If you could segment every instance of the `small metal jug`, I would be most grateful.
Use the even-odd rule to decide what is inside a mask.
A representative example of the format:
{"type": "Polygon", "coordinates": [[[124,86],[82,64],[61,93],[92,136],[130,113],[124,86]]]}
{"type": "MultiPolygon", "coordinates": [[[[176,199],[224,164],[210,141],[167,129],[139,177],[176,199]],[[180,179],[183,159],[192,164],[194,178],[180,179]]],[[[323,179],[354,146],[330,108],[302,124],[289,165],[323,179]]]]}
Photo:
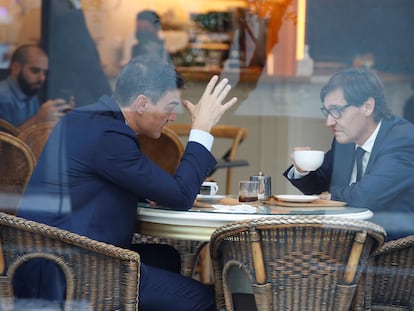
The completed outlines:
{"type": "Polygon", "coordinates": [[[271,185],[271,177],[269,176],[265,176],[262,171],[256,176],[250,176],[250,180],[253,181],[259,181],[259,185],[258,198],[260,200],[268,200],[272,196],[271,185]]]}

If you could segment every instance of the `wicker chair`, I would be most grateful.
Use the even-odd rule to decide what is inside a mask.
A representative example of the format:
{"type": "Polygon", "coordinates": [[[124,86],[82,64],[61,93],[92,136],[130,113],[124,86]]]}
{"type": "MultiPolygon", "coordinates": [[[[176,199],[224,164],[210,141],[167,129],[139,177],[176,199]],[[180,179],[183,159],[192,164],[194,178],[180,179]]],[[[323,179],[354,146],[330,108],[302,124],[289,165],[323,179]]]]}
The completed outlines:
{"type": "Polygon", "coordinates": [[[210,249],[215,277],[216,301],[218,309],[234,310],[233,300],[228,276],[236,269],[241,271],[250,282],[258,311],[269,310],[348,310],[360,276],[371,252],[384,243],[385,230],[371,222],[341,218],[318,216],[282,216],[262,218],[232,223],[217,229],[212,235],[210,241],[210,249]]]}
{"type": "Polygon", "coordinates": [[[25,129],[18,134],[18,137],[26,143],[31,149],[36,158],[39,159],[40,155],[49,136],[54,127],[55,127],[56,123],[55,121],[49,121],[45,122],[39,123],[25,129]]]}
{"type": "Polygon", "coordinates": [[[140,258],[138,253],[94,240],[50,226],[3,213],[0,213],[0,310],[14,310],[13,305],[20,301],[14,298],[12,280],[17,269],[25,262],[35,258],[43,258],[51,260],[62,269],[66,278],[66,298],[64,310],[80,310],[76,305],[82,304],[87,310],[103,311],[110,310],[138,310],[138,302],[140,267],[140,258]]]}
{"type": "Polygon", "coordinates": [[[4,132],[0,132],[0,210],[12,214],[16,212],[22,195],[35,166],[36,160],[30,148],[25,143],[15,136],[4,132]]]}
{"type": "MultiPolygon", "coordinates": [[[[232,183],[233,169],[237,167],[248,166],[249,164],[247,160],[236,159],[239,146],[248,135],[248,131],[246,128],[234,126],[226,125],[216,125],[211,128],[211,133],[214,137],[226,140],[226,141],[230,140],[231,144],[230,148],[226,151],[220,159],[217,159],[217,164],[215,168],[210,175],[214,174],[218,169],[226,169],[226,194],[232,194],[232,183]]],[[[172,123],[168,124],[168,128],[172,129],[180,136],[188,136],[191,129],[191,124],[180,124],[172,123]]]]}
{"type": "Polygon", "coordinates": [[[19,129],[7,121],[3,119],[0,119],[0,130],[1,132],[5,132],[13,135],[16,136],[20,133],[19,129]]]}
{"type": "Polygon", "coordinates": [[[396,240],[386,242],[370,259],[366,270],[360,280],[354,299],[353,310],[395,311],[414,310],[414,236],[409,236],[396,240]]]}

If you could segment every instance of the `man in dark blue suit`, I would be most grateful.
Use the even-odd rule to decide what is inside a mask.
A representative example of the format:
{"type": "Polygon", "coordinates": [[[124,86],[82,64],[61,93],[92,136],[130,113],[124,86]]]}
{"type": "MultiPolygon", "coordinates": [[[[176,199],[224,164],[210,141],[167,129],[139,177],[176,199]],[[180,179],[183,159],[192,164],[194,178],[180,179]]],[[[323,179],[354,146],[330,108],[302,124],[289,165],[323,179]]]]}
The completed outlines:
{"type": "MultiPolygon", "coordinates": [[[[19,216],[62,228],[97,240],[123,247],[130,247],[135,225],[137,201],[149,200],[179,210],[187,210],[191,208],[201,184],[215,166],[216,162],[211,152],[213,138],[209,132],[222,116],[238,99],[233,98],[223,103],[231,88],[226,78],[218,82],[217,75],[211,79],[197,106],[181,99],[181,92],[184,82],[171,64],[165,64],[148,57],[134,59],[124,67],[117,79],[113,97],[103,96],[94,104],[75,109],[59,122],[51,134],[30,180],[19,210],[19,216]],[[189,112],[193,121],[192,128],[184,154],[175,175],[171,176],[148,159],[141,151],[137,137],[138,133],[154,138],[160,137],[163,127],[176,118],[175,107],[181,103],[189,112]]],[[[192,279],[174,273],[149,266],[143,263],[141,267],[141,275],[139,303],[143,310],[213,310],[214,300],[210,289],[192,279]]],[[[50,267],[37,269],[40,276],[34,274],[34,268],[30,266],[30,271],[24,274],[20,283],[15,283],[16,292],[22,296],[33,296],[50,299],[64,299],[64,292],[48,280],[52,275],[50,267]],[[29,283],[29,276],[33,276],[33,283],[29,283]]]]}
{"type": "MultiPolygon", "coordinates": [[[[322,166],[315,171],[309,172],[304,171],[294,163],[293,154],[291,156],[294,165],[284,172],[284,176],[288,178],[293,185],[306,194],[322,194],[322,197],[346,202],[352,207],[366,207],[374,212],[374,217],[370,220],[386,228],[389,240],[412,234],[414,234],[414,126],[404,119],[391,114],[387,105],[382,83],[375,73],[366,69],[349,69],[336,73],[322,89],[320,96],[323,105],[321,109],[326,118],[326,126],[333,130],[334,139],[331,148],[326,154],[322,166]],[[357,147],[361,147],[364,151],[362,159],[362,170],[363,176],[357,182],[357,171],[354,154],[357,147]]],[[[309,149],[309,147],[297,147],[296,149],[309,149]]]]}

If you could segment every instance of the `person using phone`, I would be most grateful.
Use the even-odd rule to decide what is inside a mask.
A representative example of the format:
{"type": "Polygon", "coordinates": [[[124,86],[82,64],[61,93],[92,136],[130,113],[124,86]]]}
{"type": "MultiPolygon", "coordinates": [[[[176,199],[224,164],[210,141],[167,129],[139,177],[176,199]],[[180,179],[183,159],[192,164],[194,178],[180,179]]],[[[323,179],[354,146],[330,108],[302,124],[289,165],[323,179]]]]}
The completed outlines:
{"type": "Polygon", "coordinates": [[[48,70],[48,57],[46,53],[40,46],[32,44],[27,44],[19,47],[12,53],[9,69],[9,75],[7,79],[0,82],[0,118],[5,120],[17,127],[21,131],[33,125],[41,122],[58,120],[74,107],[74,98],[68,101],[62,98],[50,99],[42,103],[40,101],[39,96],[44,85],[48,70]]]}

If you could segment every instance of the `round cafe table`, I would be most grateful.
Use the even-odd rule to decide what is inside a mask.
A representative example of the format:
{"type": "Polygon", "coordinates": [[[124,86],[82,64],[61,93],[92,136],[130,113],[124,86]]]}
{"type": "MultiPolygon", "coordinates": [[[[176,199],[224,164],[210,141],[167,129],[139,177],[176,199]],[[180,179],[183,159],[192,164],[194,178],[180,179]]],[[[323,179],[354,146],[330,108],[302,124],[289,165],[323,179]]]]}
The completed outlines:
{"type": "Polygon", "coordinates": [[[201,203],[196,201],[192,209],[188,211],[180,211],[172,210],[167,207],[151,207],[147,204],[139,204],[137,208],[137,233],[141,235],[162,238],[177,249],[181,254],[183,262],[182,274],[188,276],[193,276],[194,271],[198,256],[200,253],[199,266],[200,273],[199,280],[204,283],[212,283],[211,265],[208,247],[204,247],[215,229],[230,222],[262,217],[290,215],[320,215],[342,217],[357,219],[369,219],[374,215],[369,209],[344,206],[332,200],[332,204],[328,201],[319,202],[307,205],[291,206],[281,206],[258,203],[253,203],[247,206],[242,206],[233,196],[225,196],[218,206],[210,203],[201,203]],[[192,254],[194,246],[187,247],[187,242],[194,242],[195,240],[199,250],[192,254]],[[231,201],[232,205],[222,205],[231,201]]]}
{"type": "Polygon", "coordinates": [[[255,212],[245,211],[238,212],[233,209],[226,211],[226,209],[222,209],[194,207],[188,211],[177,211],[162,207],[151,208],[146,205],[138,205],[137,212],[138,227],[137,229],[139,234],[161,237],[188,240],[209,241],[211,235],[216,228],[231,222],[260,217],[291,215],[320,215],[342,217],[357,219],[369,219],[374,215],[369,209],[363,208],[356,208],[347,206],[301,207],[290,207],[262,205],[258,204],[255,212]]]}

